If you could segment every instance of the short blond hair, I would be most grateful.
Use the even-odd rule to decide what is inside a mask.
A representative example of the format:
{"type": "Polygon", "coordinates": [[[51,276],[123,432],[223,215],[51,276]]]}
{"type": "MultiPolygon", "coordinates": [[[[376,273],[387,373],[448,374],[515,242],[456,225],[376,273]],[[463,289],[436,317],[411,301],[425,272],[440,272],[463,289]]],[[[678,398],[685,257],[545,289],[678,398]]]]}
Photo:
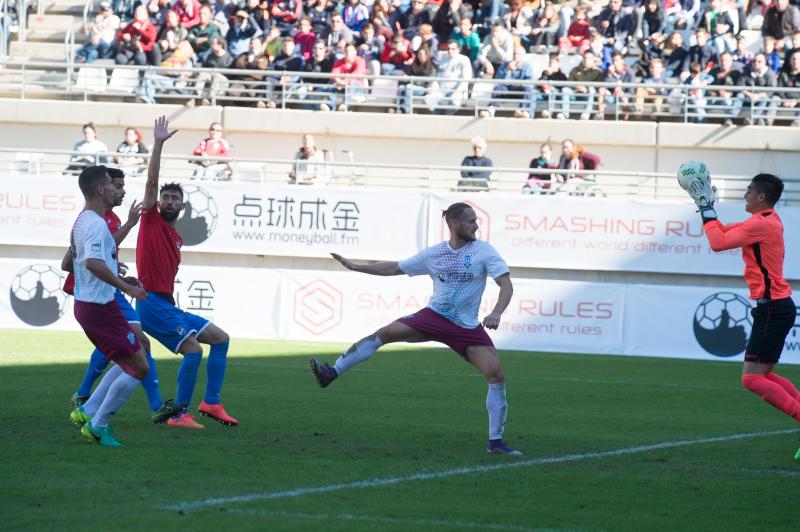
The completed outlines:
{"type": "Polygon", "coordinates": [[[481,147],[485,150],[488,146],[486,141],[483,137],[479,136],[476,136],[471,139],[471,142],[472,146],[476,146],[481,147]]]}

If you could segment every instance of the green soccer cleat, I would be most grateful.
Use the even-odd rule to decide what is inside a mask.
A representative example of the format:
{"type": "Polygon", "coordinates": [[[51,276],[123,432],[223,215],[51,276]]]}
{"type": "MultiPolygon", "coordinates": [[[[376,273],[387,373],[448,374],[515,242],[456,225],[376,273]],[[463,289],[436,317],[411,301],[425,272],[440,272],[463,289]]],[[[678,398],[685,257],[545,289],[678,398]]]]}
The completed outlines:
{"type": "Polygon", "coordinates": [[[153,412],[151,418],[154,423],[158,424],[163,423],[180,412],[184,408],[187,406],[186,404],[180,405],[175,404],[174,400],[170,399],[162,404],[157,411],[153,412]]]}
{"type": "Polygon", "coordinates": [[[93,428],[88,421],[81,429],[81,434],[91,443],[98,443],[102,446],[111,447],[119,447],[123,445],[114,438],[110,427],[97,428],[93,428]]]}
{"type": "Polygon", "coordinates": [[[76,427],[81,428],[91,420],[91,417],[86,414],[82,406],[78,406],[72,411],[71,411],[69,416],[71,421],[76,427]]]}

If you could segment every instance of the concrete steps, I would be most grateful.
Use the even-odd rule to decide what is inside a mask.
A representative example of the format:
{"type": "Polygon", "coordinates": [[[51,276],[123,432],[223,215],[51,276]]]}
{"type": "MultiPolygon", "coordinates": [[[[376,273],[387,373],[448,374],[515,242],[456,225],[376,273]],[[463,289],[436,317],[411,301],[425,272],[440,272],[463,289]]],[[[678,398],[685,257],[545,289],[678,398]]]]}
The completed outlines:
{"type": "Polygon", "coordinates": [[[25,59],[41,61],[53,61],[64,62],[68,56],[63,42],[18,42],[12,41],[9,50],[9,54],[12,60],[21,60],[25,59]]]}

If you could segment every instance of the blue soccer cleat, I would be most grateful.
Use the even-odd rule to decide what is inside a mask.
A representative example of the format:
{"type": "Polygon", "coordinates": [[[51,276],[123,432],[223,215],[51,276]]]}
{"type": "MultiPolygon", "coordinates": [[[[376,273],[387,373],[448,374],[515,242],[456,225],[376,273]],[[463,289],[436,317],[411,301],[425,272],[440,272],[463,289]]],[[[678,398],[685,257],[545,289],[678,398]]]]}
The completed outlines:
{"type": "Polygon", "coordinates": [[[81,433],[88,442],[93,443],[98,443],[102,446],[109,447],[119,447],[123,445],[115,439],[110,427],[95,428],[91,426],[91,423],[85,423],[81,429],[81,433]]]}
{"type": "Polygon", "coordinates": [[[523,456],[523,453],[520,451],[512,448],[500,439],[494,440],[489,440],[487,444],[486,449],[487,453],[492,454],[503,454],[513,456],[523,456]]]}
{"type": "Polygon", "coordinates": [[[325,388],[339,376],[335,368],[330,366],[328,363],[320,363],[316,356],[310,359],[310,367],[320,387],[325,388]]]}

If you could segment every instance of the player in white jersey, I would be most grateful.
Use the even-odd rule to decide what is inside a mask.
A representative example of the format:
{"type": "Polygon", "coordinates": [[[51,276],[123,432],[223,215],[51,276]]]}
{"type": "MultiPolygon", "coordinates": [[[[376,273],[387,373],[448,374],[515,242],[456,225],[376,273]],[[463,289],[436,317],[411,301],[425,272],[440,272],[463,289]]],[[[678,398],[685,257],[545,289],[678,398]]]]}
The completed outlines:
{"type": "Polygon", "coordinates": [[[388,261],[369,264],[356,264],[336,254],[331,255],[348,269],[368,274],[385,276],[406,274],[410,276],[426,274],[433,279],[434,292],[427,307],[414,314],[397,320],[355,343],[330,366],[312,358],[310,362],[311,368],[319,384],[323,388],[352,367],[368,359],[383,345],[395,342],[413,342],[436,341],[446,344],[478,369],[488,381],[488,392],[486,402],[489,418],[489,439],[486,449],[488,453],[518,455],[523,453],[506,445],[502,439],[506,421],[507,407],[504,379],[496,349],[484,328],[497,329],[503,312],[510,302],[513,291],[509,270],[505,262],[491,245],[475,238],[478,227],[476,212],[467,203],[455,203],[442,213],[450,231],[450,239],[423,250],[413,257],[399,262],[388,261]],[[478,312],[487,277],[492,277],[501,289],[494,309],[480,323],[478,319],[478,312]]]}
{"type": "Polygon", "coordinates": [[[121,407],[147,374],[149,369],[145,353],[132,329],[123,315],[115,298],[116,289],[138,300],[147,297],[141,286],[127,282],[118,276],[117,245],[102,214],[113,207],[116,191],[106,167],[92,166],[81,171],[78,183],[87,203],[72,228],[71,239],[75,279],[74,296],[74,315],[89,339],[105,356],[117,365],[107,373],[84,407],[92,404],[93,418],[80,409],[81,433],[91,442],[97,442],[105,446],[119,446],[108,425],[113,414],[121,407]]]}

